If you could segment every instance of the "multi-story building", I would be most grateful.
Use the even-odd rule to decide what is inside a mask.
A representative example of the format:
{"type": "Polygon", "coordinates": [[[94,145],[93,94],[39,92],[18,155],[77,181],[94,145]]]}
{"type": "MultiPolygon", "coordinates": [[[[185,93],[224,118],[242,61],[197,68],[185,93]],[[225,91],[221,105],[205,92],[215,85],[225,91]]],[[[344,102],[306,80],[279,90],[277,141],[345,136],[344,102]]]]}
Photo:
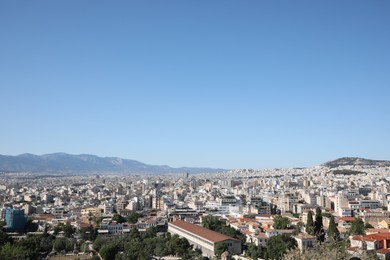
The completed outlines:
{"type": "Polygon", "coordinates": [[[6,218],[5,216],[7,226],[7,230],[13,232],[23,232],[26,224],[27,223],[27,219],[26,218],[23,210],[19,209],[7,208],[6,211],[6,218]]]}

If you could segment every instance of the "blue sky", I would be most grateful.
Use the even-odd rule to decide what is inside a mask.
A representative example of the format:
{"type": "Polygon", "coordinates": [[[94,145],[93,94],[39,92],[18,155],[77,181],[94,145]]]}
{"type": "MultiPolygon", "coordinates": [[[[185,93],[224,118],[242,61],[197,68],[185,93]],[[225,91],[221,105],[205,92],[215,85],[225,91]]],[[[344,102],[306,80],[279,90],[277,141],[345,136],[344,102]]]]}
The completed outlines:
{"type": "Polygon", "coordinates": [[[113,1],[72,1],[1,1],[0,6],[0,154],[15,155],[28,152],[38,154],[61,152],[76,154],[84,153],[133,159],[152,164],[166,164],[172,166],[202,166],[232,168],[261,168],[311,166],[344,156],[356,156],[374,159],[390,159],[390,1],[113,1]]]}

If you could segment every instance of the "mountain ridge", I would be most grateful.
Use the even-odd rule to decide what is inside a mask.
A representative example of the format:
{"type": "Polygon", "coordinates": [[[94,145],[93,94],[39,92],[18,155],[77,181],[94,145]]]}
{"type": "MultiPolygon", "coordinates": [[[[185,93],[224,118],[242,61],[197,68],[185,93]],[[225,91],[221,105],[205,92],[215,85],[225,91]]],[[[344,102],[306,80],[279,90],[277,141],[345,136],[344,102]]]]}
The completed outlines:
{"type": "Polygon", "coordinates": [[[196,167],[184,167],[176,168],[165,165],[152,165],[143,163],[135,160],[116,157],[100,157],[96,155],[86,154],[81,154],[75,155],[64,153],[55,153],[39,155],[25,153],[16,156],[6,155],[0,155],[0,171],[5,172],[18,172],[65,173],[95,173],[108,172],[114,173],[149,174],[158,174],[181,173],[212,173],[225,171],[225,169],[220,169],[196,167]]]}

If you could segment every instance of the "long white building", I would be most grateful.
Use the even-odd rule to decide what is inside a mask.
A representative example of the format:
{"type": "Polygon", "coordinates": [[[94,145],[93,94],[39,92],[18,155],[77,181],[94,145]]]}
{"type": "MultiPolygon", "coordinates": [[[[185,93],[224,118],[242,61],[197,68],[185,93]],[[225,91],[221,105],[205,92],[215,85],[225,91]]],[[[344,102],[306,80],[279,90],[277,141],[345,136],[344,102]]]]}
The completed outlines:
{"type": "Polygon", "coordinates": [[[202,250],[202,256],[213,257],[215,256],[215,245],[219,242],[223,242],[227,247],[228,251],[232,254],[241,254],[242,251],[241,246],[241,241],[208,229],[187,222],[178,220],[173,222],[168,223],[168,231],[172,234],[176,234],[187,239],[191,245],[202,250]]]}

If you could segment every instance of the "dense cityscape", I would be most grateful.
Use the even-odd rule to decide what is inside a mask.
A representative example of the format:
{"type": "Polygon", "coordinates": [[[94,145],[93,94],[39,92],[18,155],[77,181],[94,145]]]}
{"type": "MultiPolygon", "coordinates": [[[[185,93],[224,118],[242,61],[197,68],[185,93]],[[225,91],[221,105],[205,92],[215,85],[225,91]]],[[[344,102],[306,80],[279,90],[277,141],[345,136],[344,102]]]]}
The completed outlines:
{"type": "Polygon", "coordinates": [[[267,1],[263,0],[233,1],[219,0],[207,1],[149,1],[59,0],[19,1],[2,0],[0,4],[0,260],[390,260],[390,0],[267,1]]]}
{"type": "Polygon", "coordinates": [[[390,207],[390,166],[350,165],[339,165],[325,164],[317,167],[261,170],[245,169],[209,174],[137,175],[92,174],[83,176],[71,176],[50,174],[2,172],[0,178],[1,221],[3,228],[0,238],[0,259],[308,259],[390,259],[390,207]]]}

